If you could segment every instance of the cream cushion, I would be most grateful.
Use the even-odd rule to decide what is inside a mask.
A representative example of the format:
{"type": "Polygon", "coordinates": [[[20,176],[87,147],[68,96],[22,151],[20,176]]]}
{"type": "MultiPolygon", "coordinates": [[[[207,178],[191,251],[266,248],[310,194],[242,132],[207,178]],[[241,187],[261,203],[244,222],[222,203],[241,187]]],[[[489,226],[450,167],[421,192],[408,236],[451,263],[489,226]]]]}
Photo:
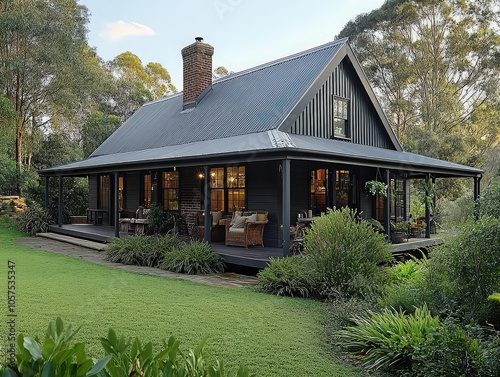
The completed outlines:
{"type": "Polygon", "coordinates": [[[231,228],[244,228],[247,217],[243,216],[236,216],[234,220],[234,222],[231,228]]]}
{"type": "Polygon", "coordinates": [[[257,214],[257,221],[265,221],[266,219],[266,215],[262,213],[263,214],[258,213],[260,214],[257,214]]]}
{"type": "Polygon", "coordinates": [[[243,228],[235,228],[234,226],[229,229],[229,233],[244,234],[245,229],[243,228]]]}
{"type": "Polygon", "coordinates": [[[212,225],[215,226],[219,224],[219,222],[222,218],[222,211],[215,211],[217,212],[213,212],[212,217],[212,225]]]}
{"type": "Polygon", "coordinates": [[[248,216],[246,221],[257,221],[257,214],[253,214],[249,216],[248,216]]]}

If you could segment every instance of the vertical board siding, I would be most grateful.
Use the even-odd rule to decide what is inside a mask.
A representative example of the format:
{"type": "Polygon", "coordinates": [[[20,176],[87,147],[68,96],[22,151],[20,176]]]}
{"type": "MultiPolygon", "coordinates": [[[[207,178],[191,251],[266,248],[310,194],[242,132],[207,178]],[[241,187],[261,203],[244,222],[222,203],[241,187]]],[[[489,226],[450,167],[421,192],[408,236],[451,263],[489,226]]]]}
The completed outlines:
{"type": "Polygon", "coordinates": [[[325,138],[333,138],[333,96],[336,96],[349,99],[349,117],[350,137],[347,142],[389,149],[394,149],[386,130],[363,86],[350,62],[345,58],[336,68],[302,112],[292,127],[290,133],[325,138]]]}
{"type": "Polygon", "coordinates": [[[276,182],[281,179],[278,168],[278,162],[259,162],[248,164],[246,168],[247,204],[248,211],[268,211],[268,222],[265,227],[264,232],[264,245],[268,247],[280,247],[279,242],[281,231],[280,226],[282,222],[278,220],[282,217],[278,212],[282,210],[279,204],[277,188],[281,186],[276,182]]]}
{"type": "Polygon", "coordinates": [[[125,176],[125,206],[127,211],[132,212],[136,211],[140,204],[140,172],[127,172],[125,176]]]}
{"type": "Polygon", "coordinates": [[[88,178],[88,186],[89,190],[88,199],[88,208],[98,208],[98,179],[97,175],[89,175],[88,178]]]}

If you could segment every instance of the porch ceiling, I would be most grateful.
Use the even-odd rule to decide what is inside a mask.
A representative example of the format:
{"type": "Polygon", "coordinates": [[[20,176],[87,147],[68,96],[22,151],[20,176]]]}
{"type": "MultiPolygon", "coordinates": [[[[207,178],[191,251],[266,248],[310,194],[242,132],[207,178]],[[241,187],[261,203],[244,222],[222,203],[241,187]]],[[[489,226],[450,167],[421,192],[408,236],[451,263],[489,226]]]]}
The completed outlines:
{"type": "Polygon", "coordinates": [[[263,132],[165,147],[93,157],[83,160],[39,171],[42,175],[53,176],[72,176],[102,172],[136,170],[142,170],[175,166],[195,166],[227,163],[247,163],[260,160],[269,160],[287,158],[312,160],[364,166],[378,167],[407,172],[412,176],[418,177],[425,173],[430,173],[437,177],[475,177],[483,173],[482,170],[454,163],[444,161],[408,152],[385,149],[336,140],[318,138],[273,130],[263,132]]]}

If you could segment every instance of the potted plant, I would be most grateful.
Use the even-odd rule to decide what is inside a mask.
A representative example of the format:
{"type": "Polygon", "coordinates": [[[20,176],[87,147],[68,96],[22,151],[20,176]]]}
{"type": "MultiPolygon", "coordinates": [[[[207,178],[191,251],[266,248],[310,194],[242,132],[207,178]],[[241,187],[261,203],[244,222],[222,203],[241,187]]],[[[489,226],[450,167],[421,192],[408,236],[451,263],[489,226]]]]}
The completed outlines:
{"type": "Polygon", "coordinates": [[[406,238],[408,229],[408,223],[403,221],[401,222],[391,222],[391,241],[396,244],[396,243],[400,243],[404,242],[404,238],[406,238]]]}
{"type": "Polygon", "coordinates": [[[371,194],[374,196],[381,196],[386,197],[387,195],[387,187],[388,187],[385,183],[374,180],[370,180],[372,181],[368,181],[365,183],[365,187],[369,192],[371,194]]]}

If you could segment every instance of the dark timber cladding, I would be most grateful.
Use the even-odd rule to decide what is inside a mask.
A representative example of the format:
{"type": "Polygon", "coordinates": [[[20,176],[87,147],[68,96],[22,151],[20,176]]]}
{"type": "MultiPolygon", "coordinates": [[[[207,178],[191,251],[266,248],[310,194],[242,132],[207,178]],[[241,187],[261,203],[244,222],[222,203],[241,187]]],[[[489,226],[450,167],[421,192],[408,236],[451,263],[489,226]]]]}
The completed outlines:
{"type": "Polygon", "coordinates": [[[384,128],[373,106],[347,56],[341,62],[309,103],[291,128],[291,133],[324,138],[333,138],[333,96],[349,99],[349,138],[352,143],[367,145],[388,149],[395,149],[386,133],[381,132],[384,128]]]}

